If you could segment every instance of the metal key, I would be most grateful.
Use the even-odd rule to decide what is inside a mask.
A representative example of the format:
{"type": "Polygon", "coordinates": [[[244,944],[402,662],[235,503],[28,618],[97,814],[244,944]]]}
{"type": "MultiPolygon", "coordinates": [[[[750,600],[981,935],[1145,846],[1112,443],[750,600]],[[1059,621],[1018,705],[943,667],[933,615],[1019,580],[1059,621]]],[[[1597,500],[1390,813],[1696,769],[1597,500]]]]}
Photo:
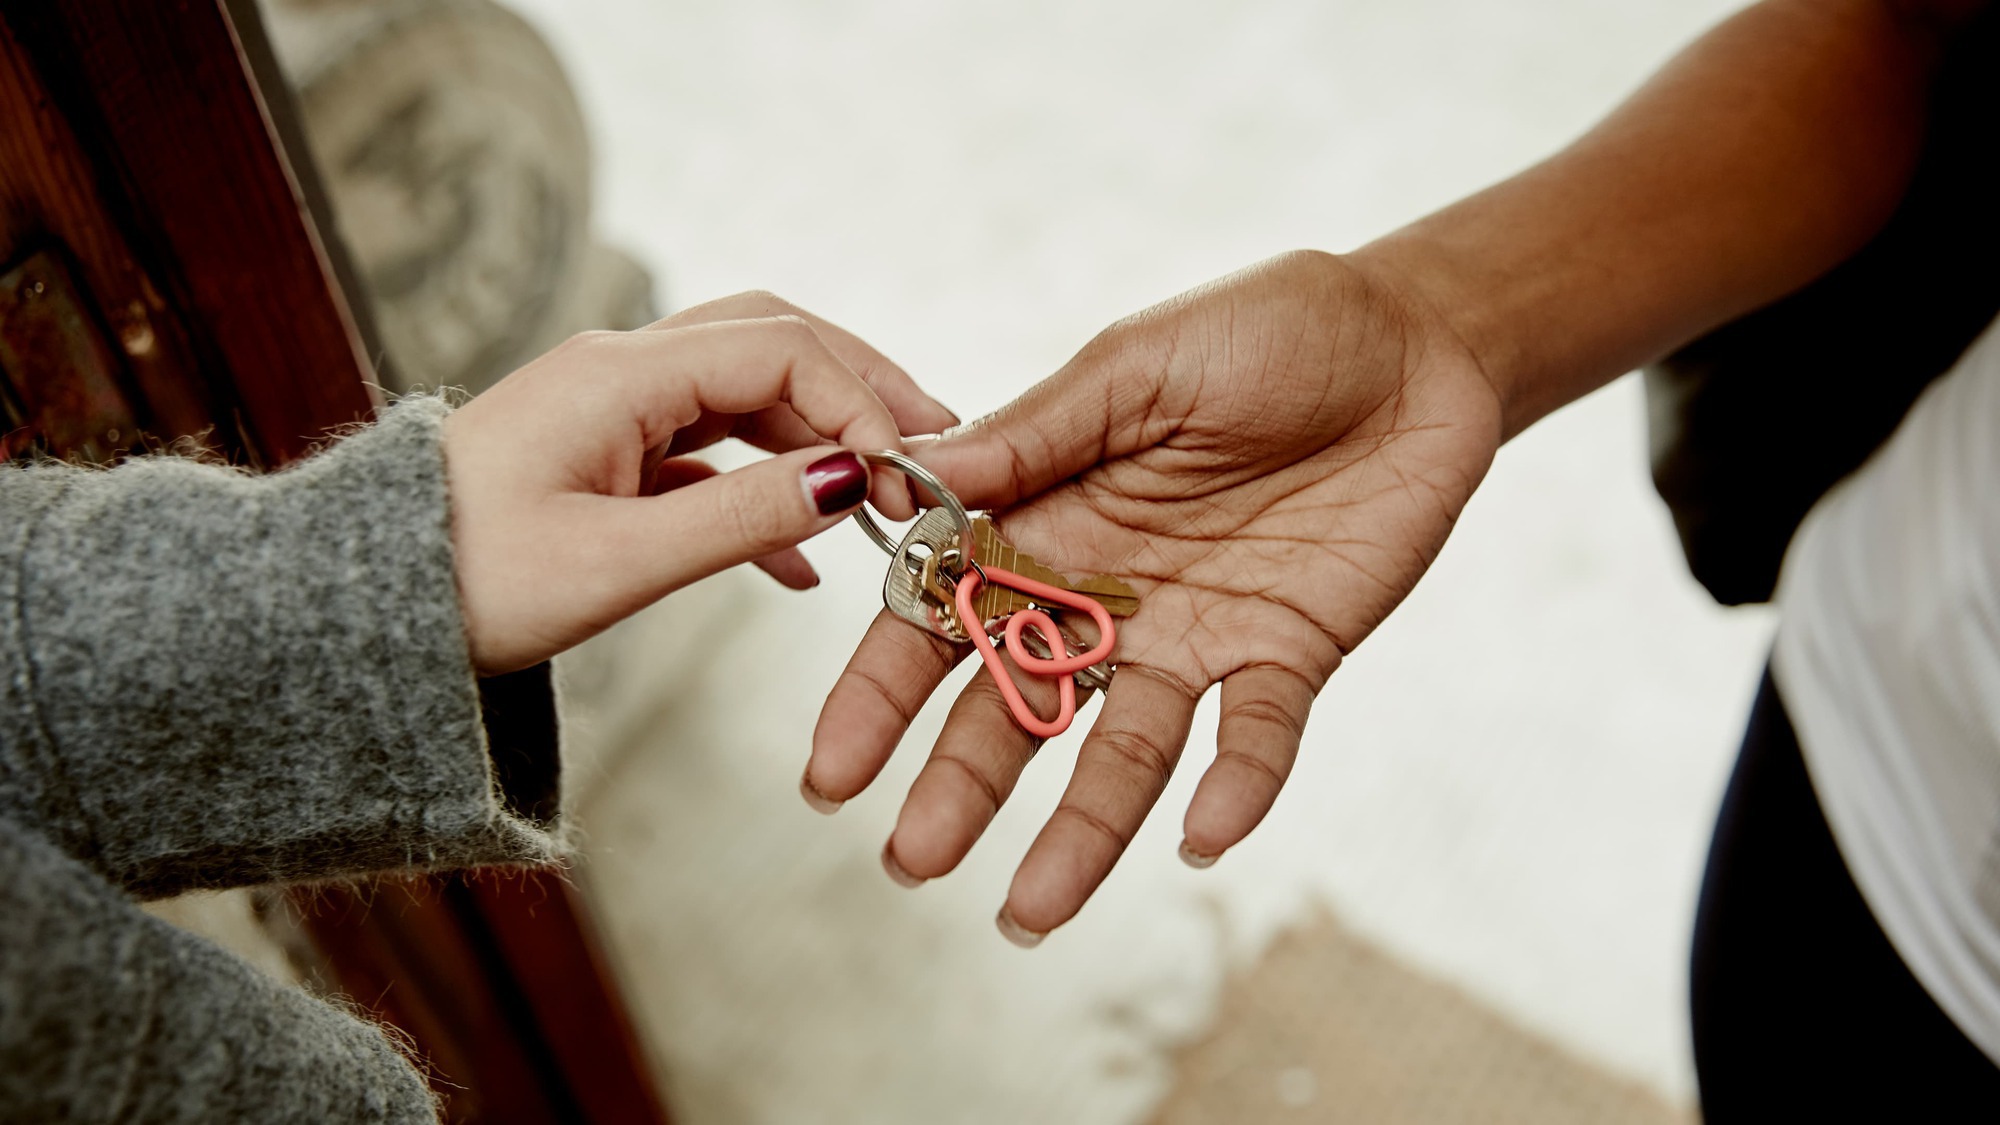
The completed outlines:
{"type": "MultiPolygon", "coordinates": [[[[884,604],[894,615],[944,638],[961,643],[971,638],[965,623],[960,621],[954,598],[959,540],[955,519],[943,509],[931,509],[912,526],[892,556],[883,590],[884,604]]],[[[978,560],[1060,588],[1081,593],[1098,601],[1113,617],[1128,617],[1137,610],[1138,597],[1128,584],[1112,576],[1098,576],[1075,583],[1007,543],[983,516],[972,521],[978,560]]],[[[982,627],[1035,604],[1028,596],[1009,587],[990,583],[983,585],[973,600],[982,627]]]]}
{"type": "Polygon", "coordinates": [[[1060,682],[1058,713],[1052,718],[1037,713],[1019,693],[1016,674],[1069,676],[1079,688],[1101,692],[1109,689],[1112,673],[1106,659],[1116,640],[1112,616],[1129,616],[1137,610],[1137,593],[1116,577],[1098,576],[1076,584],[1008,544],[986,518],[974,520],[959,500],[930,471],[904,453],[888,450],[861,455],[868,463],[896,467],[929,490],[940,505],[920,516],[900,542],[893,542],[863,509],[854,515],[869,537],[892,556],[884,588],[884,605],[900,619],[953,642],[973,642],[1018,724],[1034,736],[1046,738],[1063,732],[1075,717],[1075,699],[1067,679],[1060,682]],[[1065,611],[1088,612],[1099,630],[1098,642],[1081,646],[1062,622],[1047,615],[1065,611]],[[1016,654],[1012,672],[996,652],[997,632],[1027,650],[1016,654]],[[1067,658],[1056,659],[1049,649],[1059,639],[1067,658]],[[1031,595],[1014,584],[1037,591],[1031,595]]]}
{"type": "MultiPolygon", "coordinates": [[[[1000,568],[1049,585],[1086,595],[1101,604],[1113,617],[1129,617],[1138,609],[1138,596],[1127,583],[1111,575],[1099,575],[1075,582],[1006,542],[988,519],[981,517],[972,520],[975,543],[975,559],[982,564],[1000,568]]],[[[1036,604],[1029,596],[1008,586],[990,583],[981,587],[973,602],[982,622],[992,622],[1036,604]]],[[[951,590],[946,583],[955,554],[949,546],[924,567],[926,593],[948,604],[952,601],[951,590]]]]}
{"type": "Polygon", "coordinates": [[[893,552],[883,590],[885,608],[898,617],[945,639],[961,643],[971,640],[958,616],[949,588],[935,595],[931,585],[941,585],[935,571],[941,555],[959,550],[958,526],[952,514],[943,508],[933,508],[921,515],[893,552]]]}

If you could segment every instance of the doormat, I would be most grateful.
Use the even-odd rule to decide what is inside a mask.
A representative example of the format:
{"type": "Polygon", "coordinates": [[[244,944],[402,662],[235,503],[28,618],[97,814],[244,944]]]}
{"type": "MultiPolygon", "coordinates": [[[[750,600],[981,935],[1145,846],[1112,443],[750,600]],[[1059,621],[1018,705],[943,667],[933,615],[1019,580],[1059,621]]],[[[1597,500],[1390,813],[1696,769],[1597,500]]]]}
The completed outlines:
{"type": "Polygon", "coordinates": [[[1420,972],[1346,929],[1323,909],[1306,923],[1283,932],[1257,963],[1227,981],[1215,1023],[1201,1038],[1173,1050],[1173,1085],[1152,1119],[1157,1125],[1273,1125],[1300,1122],[1382,1125],[1695,1125],[1693,1110],[1672,1104],[1646,1086],[1590,1062],[1514,1022],[1458,988],[1420,972]]]}

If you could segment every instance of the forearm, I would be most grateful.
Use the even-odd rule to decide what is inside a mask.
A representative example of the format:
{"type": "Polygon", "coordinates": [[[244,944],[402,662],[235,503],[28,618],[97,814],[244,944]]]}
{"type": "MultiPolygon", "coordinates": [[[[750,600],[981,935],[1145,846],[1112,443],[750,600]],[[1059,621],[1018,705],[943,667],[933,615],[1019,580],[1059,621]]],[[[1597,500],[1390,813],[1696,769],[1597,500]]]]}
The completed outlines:
{"type": "Polygon", "coordinates": [[[1351,257],[1435,312],[1477,358],[1502,401],[1507,437],[1552,410],[1713,327],[1796,289],[1857,250],[1892,213],[1913,169],[1922,138],[1929,84],[1950,34],[1978,4],[1893,4],[1875,0],[1769,0],[1723,23],[1681,54],[1614,113],[1573,145],[1545,162],[1365,247],[1351,257]]]}
{"type": "Polygon", "coordinates": [[[258,478],[172,458],[140,459],[106,472],[53,467],[0,469],[0,644],[0,814],[32,827],[124,888],[149,897],[193,887],[336,877],[392,867],[547,861],[557,855],[557,757],[552,720],[540,722],[540,745],[489,739],[457,606],[437,403],[422,400],[398,407],[380,424],[281,474],[258,478]]]}
{"type": "Polygon", "coordinates": [[[424,1080],[380,1030],[271,978],[210,943],[147,915],[57,847],[0,814],[0,1014],[0,1121],[307,1122],[433,1123],[436,1117],[424,1080]]]}

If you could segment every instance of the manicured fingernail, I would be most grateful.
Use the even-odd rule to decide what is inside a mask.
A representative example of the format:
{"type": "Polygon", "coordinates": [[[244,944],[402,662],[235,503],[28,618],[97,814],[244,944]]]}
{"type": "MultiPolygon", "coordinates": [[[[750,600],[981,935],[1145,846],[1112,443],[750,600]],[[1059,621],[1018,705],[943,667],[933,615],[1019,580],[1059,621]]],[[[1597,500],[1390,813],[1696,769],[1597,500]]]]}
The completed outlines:
{"type": "Polygon", "coordinates": [[[806,804],[815,811],[823,815],[831,816],[841,808],[844,802],[831,799],[822,794],[813,786],[808,777],[802,776],[800,783],[800,792],[806,804]]]}
{"type": "Polygon", "coordinates": [[[1023,949],[1030,949],[1039,945],[1047,934],[1029,931],[1015,921],[1007,907],[1003,906],[996,917],[996,926],[1003,937],[1011,943],[1023,949]]]}
{"type": "Polygon", "coordinates": [[[814,462],[805,469],[804,480],[807,493],[821,515],[832,515],[855,507],[865,499],[869,490],[869,473],[861,459],[851,451],[842,450],[814,462]]]}
{"type": "Polygon", "coordinates": [[[1197,869],[1204,869],[1212,866],[1221,855],[1204,855],[1193,850],[1189,844],[1184,840],[1179,847],[1179,857],[1189,867],[1197,869]]]}
{"type": "Polygon", "coordinates": [[[885,844],[881,857],[882,866],[892,881],[905,888],[915,888],[921,886],[927,880],[912,875],[897,862],[892,853],[890,845],[885,844]]]}

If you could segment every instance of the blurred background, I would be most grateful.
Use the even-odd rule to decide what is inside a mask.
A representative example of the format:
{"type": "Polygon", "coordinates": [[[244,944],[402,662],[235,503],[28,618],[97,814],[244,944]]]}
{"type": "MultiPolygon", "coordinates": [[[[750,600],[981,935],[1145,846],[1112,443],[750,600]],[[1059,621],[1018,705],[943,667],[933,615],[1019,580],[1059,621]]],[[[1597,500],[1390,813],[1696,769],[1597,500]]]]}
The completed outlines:
{"type": "MultiPolygon", "coordinates": [[[[568,658],[575,812],[588,852],[576,869],[677,1120],[690,1122],[1177,1121],[1674,1121],[1691,1119],[1684,966],[1702,852],[1772,625],[1763,610],[1722,611],[1685,575],[1666,513],[1649,489],[1642,395],[1629,378],[1543,422],[1504,450],[1429,577],[1323,694],[1287,791],[1256,835],[1204,873],[1176,860],[1181,810],[1213,751],[1210,699],[1173,786],[1121,865],[1083,914],[1031,953],[1007,945],[991,926],[1015,865],[1057,798],[1085,724],[1048,748],[960,871],[910,892],[890,884],[876,858],[953,691],[923,713],[883,779],[829,821],[808,811],[796,793],[819,702],[878,606],[884,556],[848,526],[808,546],[825,584],[800,597],[747,570],[687,590],[568,658]]],[[[1292,247],[1345,250],[1544,156],[1580,131],[1730,5],[1716,0],[1402,0],[957,4],[720,0],[268,0],[264,10],[402,385],[483,384],[579,327],[618,326],[745,288],[768,288],[862,334],[966,419],[997,407],[1049,373],[1108,322],[1205,280],[1292,247]]]]}

